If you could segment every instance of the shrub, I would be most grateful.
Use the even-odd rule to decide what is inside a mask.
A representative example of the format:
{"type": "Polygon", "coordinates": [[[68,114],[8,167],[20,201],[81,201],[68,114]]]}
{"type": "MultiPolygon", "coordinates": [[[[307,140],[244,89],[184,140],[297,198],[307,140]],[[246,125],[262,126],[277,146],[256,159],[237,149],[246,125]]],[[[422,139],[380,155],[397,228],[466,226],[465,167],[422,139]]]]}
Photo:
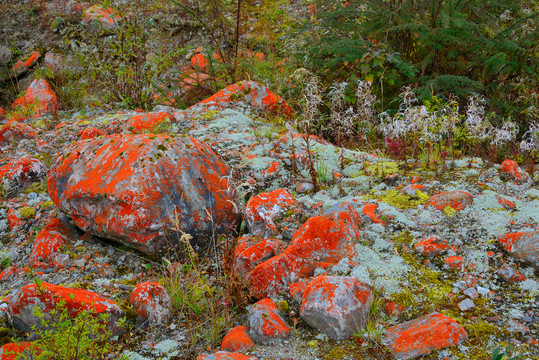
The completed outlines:
{"type": "Polygon", "coordinates": [[[107,325],[108,314],[98,315],[89,311],[83,311],[72,318],[64,302],[59,302],[55,308],[46,314],[36,310],[35,314],[41,318],[42,324],[46,330],[42,330],[34,326],[33,330],[38,338],[33,342],[33,346],[17,357],[17,359],[32,360],[99,360],[112,359],[127,360],[127,357],[121,355],[121,348],[120,344],[110,339],[112,334],[107,325]]]}

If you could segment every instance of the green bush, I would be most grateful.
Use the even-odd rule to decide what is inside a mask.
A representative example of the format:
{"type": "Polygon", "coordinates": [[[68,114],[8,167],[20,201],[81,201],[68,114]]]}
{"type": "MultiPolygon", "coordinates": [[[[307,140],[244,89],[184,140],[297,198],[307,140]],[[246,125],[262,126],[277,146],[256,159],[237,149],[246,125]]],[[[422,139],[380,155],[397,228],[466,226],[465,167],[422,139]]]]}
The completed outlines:
{"type": "Polygon", "coordinates": [[[90,311],[83,311],[72,318],[64,302],[59,302],[55,308],[46,314],[36,310],[35,315],[41,318],[42,325],[46,331],[34,326],[33,331],[39,337],[33,343],[31,349],[18,356],[17,359],[32,360],[90,360],[113,359],[128,360],[125,356],[121,355],[121,345],[111,340],[112,334],[107,325],[108,314],[96,314],[90,311]]]}
{"type": "Polygon", "coordinates": [[[523,109],[525,97],[520,97],[537,87],[539,76],[538,27],[537,4],[521,0],[480,0],[462,1],[454,0],[414,1],[358,0],[345,2],[334,0],[317,0],[315,17],[301,28],[308,42],[312,42],[313,46],[305,47],[309,65],[329,82],[346,80],[350,83],[356,77],[372,81],[384,107],[388,107],[398,94],[403,84],[413,84],[420,101],[435,95],[448,99],[450,94],[463,97],[478,93],[486,98],[489,106],[504,115],[518,116],[523,109]]]}

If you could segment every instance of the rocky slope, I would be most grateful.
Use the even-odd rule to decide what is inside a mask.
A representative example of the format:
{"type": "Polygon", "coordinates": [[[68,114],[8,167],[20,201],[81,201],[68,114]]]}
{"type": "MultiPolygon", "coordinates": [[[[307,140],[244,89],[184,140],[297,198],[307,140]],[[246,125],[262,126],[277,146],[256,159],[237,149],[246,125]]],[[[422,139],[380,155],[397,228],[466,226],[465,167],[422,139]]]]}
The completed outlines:
{"type": "MultiPolygon", "coordinates": [[[[0,171],[3,186],[0,219],[1,242],[0,315],[4,324],[24,332],[18,338],[33,340],[31,327],[40,323],[31,308],[50,311],[61,298],[73,316],[88,308],[107,314],[112,333],[122,333],[122,316],[137,330],[136,339],[124,353],[129,359],[394,359],[487,359],[495,349],[511,346],[526,359],[539,359],[538,337],[539,193],[536,180],[509,158],[500,165],[473,158],[448,160],[444,166],[435,169],[412,160],[399,163],[379,156],[341,148],[316,137],[284,131],[261,119],[264,113],[275,113],[292,120],[295,116],[285,103],[263,86],[253,82],[241,82],[184,111],[162,106],[151,112],[118,111],[58,112],[54,94],[43,80],[34,82],[3,119],[0,134],[2,156],[0,171]],[[231,234],[237,225],[240,232],[234,253],[237,274],[246,281],[252,301],[217,349],[197,349],[187,353],[188,327],[179,314],[171,311],[171,299],[158,281],[164,276],[159,263],[187,245],[183,233],[199,253],[211,247],[217,233],[231,234]]],[[[5,345],[1,360],[14,345],[5,345]]]]}

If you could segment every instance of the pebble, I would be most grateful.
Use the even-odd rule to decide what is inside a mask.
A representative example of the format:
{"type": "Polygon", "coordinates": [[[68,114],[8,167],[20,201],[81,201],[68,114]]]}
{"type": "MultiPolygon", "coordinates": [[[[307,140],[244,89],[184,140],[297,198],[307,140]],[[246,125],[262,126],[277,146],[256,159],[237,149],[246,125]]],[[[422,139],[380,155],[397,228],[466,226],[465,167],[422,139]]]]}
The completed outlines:
{"type": "Polygon", "coordinates": [[[462,301],[458,304],[459,309],[462,311],[466,311],[474,307],[475,305],[472,300],[468,299],[466,299],[462,301]]]}

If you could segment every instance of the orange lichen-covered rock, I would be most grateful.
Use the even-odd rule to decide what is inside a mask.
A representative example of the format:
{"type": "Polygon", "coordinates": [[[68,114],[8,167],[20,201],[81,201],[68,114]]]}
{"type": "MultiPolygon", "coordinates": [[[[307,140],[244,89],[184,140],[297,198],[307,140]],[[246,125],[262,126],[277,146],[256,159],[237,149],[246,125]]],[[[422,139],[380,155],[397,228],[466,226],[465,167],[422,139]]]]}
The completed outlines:
{"type": "Polygon", "coordinates": [[[246,204],[244,212],[247,224],[252,235],[262,237],[267,237],[279,235],[278,229],[273,220],[275,216],[290,209],[298,203],[286,189],[278,189],[270,192],[258,194],[250,199],[246,204]]]}
{"type": "Polygon", "coordinates": [[[130,302],[137,314],[138,320],[139,323],[153,326],[156,325],[165,325],[169,318],[170,318],[172,305],[171,299],[165,288],[157,282],[145,282],[137,284],[130,296],[130,302]]]}
{"type": "Polygon", "coordinates": [[[92,25],[97,24],[101,26],[106,29],[112,29],[116,27],[121,19],[121,17],[115,10],[110,7],[106,8],[96,5],[88,7],[84,12],[83,20],[85,24],[92,25]]]}
{"type": "Polygon", "coordinates": [[[414,245],[414,249],[419,253],[425,256],[431,256],[436,255],[442,252],[448,248],[447,242],[443,239],[442,239],[437,236],[433,236],[422,239],[414,245]]]}
{"type": "Polygon", "coordinates": [[[22,342],[18,343],[10,343],[6,344],[0,348],[0,360],[16,360],[19,356],[23,354],[25,350],[29,348],[33,344],[30,342],[22,342]]]}
{"type": "Polygon", "coordinates": [[[498,237],[498,241],[510,254],[516,258],[527,262],[536,268],[539,268],[539,231],[533,231],[531,232],[518,232],[505,234],[498,237]]]}
{"type": "Polygon", "coordinates": [[[508,210],[515,210],[516,208],[515,204],[511,201],[501,196],[498,195],[496,196],[499,204],[504,208],[508,210]]]}
{"type": "Polygon", "coordinates": [[[233,105],[242,104],[246,104],[251,106],[255,109],[261,111],[267,111],[276,114],[282,114],[288,117],[292,116],[293,111],[282,98],[272,93],[269,89],[262,85],[253,81],[242,81],[227,87],[210,97],[187,109],[186,112],[195,111],[201,108],[209,108],[216,110],[227,108],[233,105]]]}
{"type": "Polygon", "coordinates": [[[58,111],[58,102],[56,94],[52,90],[48,82],[43,79],[39,80],[35,79],[28,88],[24,96],[17,99],[13,102],[12,107],[22,114],[22,118],[37,117],[41,116],[49,112],[58,111]]]}
{"type": "Polygon", "coordinates": [[[252,237],[243,237],[238,239],[238,244],[234,252],[234,256],[236,260],[236,269],[241,275],[246,275],[250,272],[260,263],[267,260],[272,257],[281,254],[287,246],[287,243],[281,240],[275,239],[260,239],[252,237]]]}
{"type": "Polygon", "coordinates": [[[35,51],[31,53],[31,55],[25,61],[19,60],[13,67],[13,72],[14,70],[16,76],[18,77],[28,71],[30,67],[34,66],[42,55],[38,52],[35,51]]]}
{"type": "Polygon", "coordinates": [[[443,211],[447,206],[451,207],[455,210],[464,210],[467,206],[472,204],[473,200],[473,196],[469,192],[463,191],[444,191],[446,192],[441,192],[430,197],[427,204],[434,207],[438,210],[443,211]]]}
{"type": "Polygon", "coordinates": [[[526,279],[523,275],[513,268],[506,264],[503,265],[503,266],[499,268],[497,272],[505,281],[510,282],[518,282],[525,281],[526,279]]]}
{"type": "Polygon", "coordinates": [[[265,344],[273,343],[286,338],[290,335],[291,330],[279,314],[277,307],[274,301],[268,298],[266,298],[248,307],[250,330],[251,337],[257,342],[265,344]]]}
{"type": "Polygon", "coordinates": [[[393,326],[386,331],[385,338],[387,346],[397,359],[411,359],[423,355],[429,354],[431,350],[457,345],[467,340],[468,336],[466,332],[456,321],[445,315],[435,312],[417,319],[393,326]]]}
{"type": "Polygon", "coordinates": [[[129,119],[127,125],[129,130],[134,133],[152,133],[159,125],[170,121],[170,115],[165,112],[152,112],[148,113],[139,114],[134,116],[129,119]]]}
{"type": "Polygon", "coordinates": [[[111,239],[136,248],[151,256],[159,256],[182,235],[174,232],[174,223],[178,224],[180,230],[193,236],[192,243],[196,248],[207,248],[212,233],[224,230],[236,219],[232,199],[227,193],[228,182],[225,177],[230,171],[227,165],[204,143],[188,136],[146,135],[112,135],[90,140],[76,142],[64,149],[64,153],[57,157],[49,172],[48,187],[51,198],[59,209],[69,214],[78,226],[91,234],[111,239]]]}
{"type": "Polygon", "coordinates": [[[520,184],[531,182],[531,178],[526,171],[525,171],[513,160],[507,159],[502,162],[501,167],[502,174],[508,179],[520,184]]]}
{"type": "Polygon", "coordinates": [[[223,340],[221,345],[221,349],[223,350],[232,352],[246,350],[251,348],[255,345],[249,335],[246,326],[236,326],[228,331],[223,340]]]}
{"type": "Polygon", "coordinates": [[[93,139],[100,136],[105,136],[106,134],[105,132],[101,130],[96,128],[91,127],[80,131],[79,134],[78,134],[81,140],[93,139]]]}
{"type": "Polygon", "coordinates": [[[250,289],[251,295],[257,298],[261,298],[276,294],[287,289],[288,285],[300,278],[312,276],[317,265],[321,263],[330,264],[336,264],[345,257],[351,258],[354,254],[353,245],[359,240],[359,225],[360,221],[358,213],[348,204],[338,203],[319,216],[315,216],[306,221],[295,234],[290,244],[283,253],[268,260],[256,266],[250,274],[250,289]]]}
{"type": "Polygon", "coordinates": [[[18,226],[24,223],[24,222],[20,217],[20,216],[13,208],[9,208],[7,216],[7,220],[10,228],[12,230],[18,226]]]}
{"type": "Polygon", "coordinates": [[[39,285],[35,284],[26,285],[11,297],[8,307],[8,313],[14,326],[18,329],[29,332],[34,324],[38,329],[43,329],[41,318],[35,315],[34,309],[38,309],[42,312],[46,314],[57,307],[59,302],[64,302],[70,316],[75,316],[83,311],[90,311],[97,315],[102,314],[108,314],[107,324],[113,333],[117,334],[121,332],[118,321],[126,315],[114,301],[105,298],[91,291],[69,288],[43,282],[39,285]]]}
{"type": "Polygon", "coordinates": [[[195,55],[191,58],[190,63],[193,68],[193,69],[198,70],[204,73],[208,73],[210,69],[209,62],[203,54],[200,53],[195,55]]]}
{"type": "Polygon", "coordinates": [[[369,203],[364,206],[362,210],[363,214],[369,217],[373,223],[375,223],[380,224],[384,226],[386,225],[384,221],[379,218],[377,214],[376,216],[375,210],[377,209],[378,205],[377,203],[369,203]]]}
{"type": "Polygon", "coordinates": [[[36,159],[28,157],[22,157],[20,158],[13,158],[5,165],[0,168],[0,179],[8,189],[17,189],[23,186],[27,185],[45,175],[47,171],[46,166],[40,161],[36,159]]]}
{"type": "Polygon", "coordinates": [[[362,329],[367,324],[369,317],[369,310],[373,296],[372,292],[367,285],[354,278],[347,277],[320,275],[312,279],[305,289],[303,293],[300,311],[300,316],[310,325],[318,329],[334,340],[344,340],[354,333],[362,329]]]}
{"type": "Polygon", "coordinates": [[[224,351],[220,351],[218,352],[204,355],[204,354],[198,356],[196,360],[257,360],[257,358],[239,353],[224,351]]]}
{"type": "Polygon", "coordinates": [[[29,125],[15,121],[11,121],[6,124],[0,129],[0,146],[10,142],[14,140],[26,139],[30,139],[36,137],[35,129],[29,125]]]}
{"type": "Polygon", "coordinates": [[[64,225],[60,219],[56,218],[51,220],[39,234],[34,242],[29,260],[30,265],[35,268],[47,268],[50,266],[59,266],[53,261],[59,252],[61,247],[69,243],[71,237],[70,230],[64,225]]]}
{"type": "Polygon", "coordinates": [[[462,256],[450,256],[444,259],[445,264],[452,268],[462,269],[462,268],[464,265],[464,260],[462,256]]]}

